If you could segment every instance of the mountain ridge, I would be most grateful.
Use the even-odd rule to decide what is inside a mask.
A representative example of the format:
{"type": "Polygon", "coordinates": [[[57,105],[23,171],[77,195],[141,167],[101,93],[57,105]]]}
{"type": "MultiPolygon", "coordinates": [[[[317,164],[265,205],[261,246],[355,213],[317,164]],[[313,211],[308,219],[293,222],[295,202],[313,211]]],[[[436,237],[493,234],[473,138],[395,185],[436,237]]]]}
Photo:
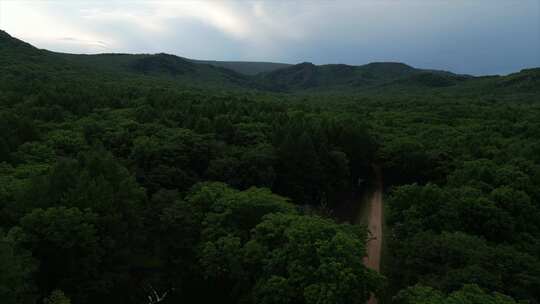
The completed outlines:
{"type": "Polygon", "coordinates": [[[494,90],[504,90],[511,87],[527,91],[538,91],[540,86],[540,68],[529,68],[506,76],[478,77],[431,69],[419,69],[401,62],[374,62],[363,65],[329,64],[318,65],[308,62],[294,64],[286,64],[267,62],[255,62],[196,60],[165,53],[149,54],[106,53],[98,54],[79,54],[59,53],[37,48],[0,30],[0,50],[5,56],[0,61],[5,66],[17,63],[31,63],[48,67],[55,66],[60,70],[72,68],[100,73],[105,72],[117,75],[112,77],[149,77],[157,81],[162,80],[181,85],[201,87],[212,87],[280,92],[331,91],[396,90],[406,87],[430,89],[440,89],[467,85],[473,82],[494,90]],[[238,72],[238,65],[235,69],[230,67],[241,63],[245,73],[238,72]],[[260,64],[268,65],[263,68],[260,64]]]}

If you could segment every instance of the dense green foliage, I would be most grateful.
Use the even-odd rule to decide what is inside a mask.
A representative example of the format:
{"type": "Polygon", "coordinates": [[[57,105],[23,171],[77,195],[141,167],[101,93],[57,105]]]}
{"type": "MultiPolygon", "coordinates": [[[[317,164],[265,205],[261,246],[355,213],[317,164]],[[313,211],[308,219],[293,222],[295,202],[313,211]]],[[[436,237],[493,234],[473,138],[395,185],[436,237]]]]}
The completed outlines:
{"type": "Polygon", "coordinates": [[[540,232],[538,224],[540,217],[540,167],[538,150],[540,142],[540,114],[538,104],[472,101],[468,103],[449,105],[431,111],[419,119],[422,110],[416,109],[417,113],[393,117],[394,123],[401,119],[408,121],[401,131],[388,129],[392,143],[385,145],[387,153],[400,153],[399,158],[410,157],[405,168],[394,162],[386,163],[388,179],[401,183],[416,183],[394,187],[387,201],[389,208],[388,220],[393,227],[389,253],[392,257],[388,269],[396,287],[411,285],[419,282],[449,293],[465,283],[476,284],[483,288],[504,293],[519,299],[527,299],[536,304],[540,296],[540,232]],[[403,146],[403,138],[408,138],[405,148],[394,148],[393,145],[403,146]],[[417,179],[410,179],[416,169],[424,174],[416,174],[417,179]],[[444,118],[436,113],[446,111],[444,118]],[[408,167],[415,163],[420,167],[408,167]]]}
{"type": "Polygon", "coordinates": [[[475,285],[466,285],[459,290],[451,293],[450,295],[446,296],[432,288],[419,285],[405,289],[395,297],[395,303],[402,304],[513,304],[518,303],[511,298],[497,293],[491,294],[487,294],[475,285]]]}
{"type": "Polygon", "coordinates": [[[280,69],[290,66],[290,64],[269,62],[260,62],[238,61],[225,61],[203,60],[191,60],[197,63],[209,64],[213,66],[220,67],[232,70],[241,74],[248,75],[256,75],[262,73],[269,72],[280,69]]]}
{"type": "Polygon", "coordinates": [[[392,296],[395,303],[515,303],[514,299],[538,303],[540,286],[540,118],[538,68],[504,77],[477,78],[442,72],[418,70],[402,64],[373,64],[360,67],[297,65],[254,77],[168,55],[68,55],[39,50],[0,32],[0,275],[0,296],[5,303],[148,303],[163,298],[164,303],[198,302],[243,303],[364,303],[372,292],[392,296]],[[383,276],[365,268],[362,262],[368,233],[364,226],[337,223],[331,214],[356,194],[368,189],[373,165],[381,167],[388,190],[388,257],[383,276]],[[296,94],[279,94],[274,91],[302,90],[296,94]]]}

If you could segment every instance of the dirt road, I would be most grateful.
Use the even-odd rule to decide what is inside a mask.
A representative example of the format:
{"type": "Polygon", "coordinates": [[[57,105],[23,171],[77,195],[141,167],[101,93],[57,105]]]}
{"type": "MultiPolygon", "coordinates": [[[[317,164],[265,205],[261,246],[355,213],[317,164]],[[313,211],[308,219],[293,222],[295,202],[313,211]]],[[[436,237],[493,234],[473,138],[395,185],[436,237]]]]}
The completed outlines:
{"type": "MultiPolygon", "coordinates": [[[[380,266],[382,242],[382,218],[383,214],[382,205],[382,177],[379,169],[375,168],[377,183],[376,187],[370,199],[369,204],[368,228],[370,232],[367,247],[367,255],[364,259],[364,264],[369,268],[380,272],[380,266]]],[[[377,299],[372,295],[367,304],[377,304],[377,299]]]]}

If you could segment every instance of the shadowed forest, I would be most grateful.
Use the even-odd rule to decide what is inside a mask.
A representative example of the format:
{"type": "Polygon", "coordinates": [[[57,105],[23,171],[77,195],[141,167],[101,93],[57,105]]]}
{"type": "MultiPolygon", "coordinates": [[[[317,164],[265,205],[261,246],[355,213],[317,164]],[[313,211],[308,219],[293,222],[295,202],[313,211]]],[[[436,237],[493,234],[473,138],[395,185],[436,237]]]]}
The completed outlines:
{"type": "Polygon", "coordinates": [[[362,66],[298,64],[294,65],[200,62],[165,54],[149,55],[108,54],[76,55],[43,51],[0,31],[0,297],[5,304],[32,303],[62,304],[113,303],[365,303],[373,292],[381,303],[480,304],[540,303],[540,68],[527,69],[505,76],[476,77],[441,71],[417,69],[401,63],[374,63],[362,66]],[[363,266],[369,236],[367,227],[348,222],[357,215],[333,212],[354,201],[376,183],[373,165],[380,167],[384,182],[385,237],[381,274],[363,266]]]}

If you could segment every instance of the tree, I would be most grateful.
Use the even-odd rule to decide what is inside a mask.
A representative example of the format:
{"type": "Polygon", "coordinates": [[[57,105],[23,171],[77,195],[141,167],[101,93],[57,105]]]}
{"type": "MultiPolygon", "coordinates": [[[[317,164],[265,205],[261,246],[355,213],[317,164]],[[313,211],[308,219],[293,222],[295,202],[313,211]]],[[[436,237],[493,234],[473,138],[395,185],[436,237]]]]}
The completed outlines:
{"type": "Polygon", "coordinates": [[[490,294],[485,292],[476,285],[464,285],[461,289],[446,296],[438,290],[420,285],[415,285],[399,292],[397,296],[393,298],[393,303],[400,304],[516,304],[517,302],[510,297],[497,293],[490,294]]]}
{"type": "Polygon", "coordinates": [[[399,242],[399,246],[392,248],[393,261],[397,263],[391,266],[394,271],[399,271],[399,277],[403,279],[400,285],[405,286],[418,282],[445,292],[449,292],[459,288],[464,284],[475,284],[488,290],[499,291],[519,299],[532,299],[537,298],[540,285],[540,264],[537,258],[512,247],[503,245],[493,246],[484,239],[480,237],[473,236],[460,232],[436,234],[432,232],[421,232],[399,242]]]}
{"type": "Polygon", "coordinates": [[[304,132],[298,135],[291,131],[292,134],[287,134],[285,138],[279,147],[278,152],[278,163],[276,183],[276,192],[290,197],[298,203],[305,204],[319,204],[322,197],[321,189],[322,187],[322,178],[323,172],[320,164],[320,160],[311,137],[308,133],[304,132]]]}
{"type": "Polygon", "coordinates": [[[34,258],[39,261],[39,271],[35,277],[36,283],[40,290],[49,292],[55,289],[60,288],[72,294],[77,303],[84,303],[90,289],[96,292],[99,287],[100,263],[104,253],[101,246],[96,225],[97,215],[89,210],[80,210],[76,208],[55,207],[46,209],[36,209],[21,219],[20,227],[13,228],[10,234],[14,236],[18,246],[31,251],[34,258]]]}
{"type": "Polygon", "coordinates": [[[256,302],[270,303],[275,300],[280,303],[365,303],[372,292],[380,292],[383,280],[380,275],[366,268],[362,261],[366,231],[347,225],[340,225],[318,217],[278,213],[266,215],[263,220],[254,230],[252,239],[245,245],[247,263],[255,269],[257,283],[255,289],[256,302]],[[272,292],[276,287],[277,283],[284,298],[276,299],[278,294],[272,292]]]}
{"type": "Polygon", "coordinates": [[[163,217],[167,225],[183,236],[181,241],[171,242],[173,251],[187,257],[185,248],[197,248],[197,258],[201,273],[210,289],[212,285],[216,290],[207,294],[207,300],[219,299],[223,302],[272,303],[361,303],[367,299],[371,292],[379,292],[383,282],[382,276],[365,268],[362,260],[367,231],[353,226],[337,224],[331,220],[313,216],[300,215],[289,201],[264,189],[253,188],[243,191],[233,190],[220,183],[203,183],[195,186],[184,199],[175,203],[172,208],[166,208],[163,217]],[[193,240],[199,244],[193,246],[193,240]]]}
{"type": "Polygon", "coordinates": [[[71,300],[60,290],[53,290],[50,295],[50,296],[44,299],[44,304],[71,304],[71,300]]]}
{"type": "Polygon", "coordinates": [[[0,297],[3,303],[10,304],[27,303],[31,303],[35,300],[32,275],[36,269],[36,262],[31,256],[30,252],[22,248],[18,248],[12,239],[5,235],[0,229],[0,297]]]}

